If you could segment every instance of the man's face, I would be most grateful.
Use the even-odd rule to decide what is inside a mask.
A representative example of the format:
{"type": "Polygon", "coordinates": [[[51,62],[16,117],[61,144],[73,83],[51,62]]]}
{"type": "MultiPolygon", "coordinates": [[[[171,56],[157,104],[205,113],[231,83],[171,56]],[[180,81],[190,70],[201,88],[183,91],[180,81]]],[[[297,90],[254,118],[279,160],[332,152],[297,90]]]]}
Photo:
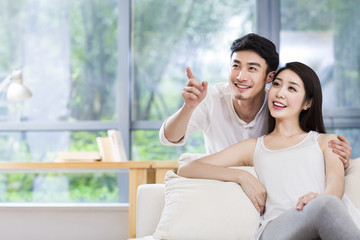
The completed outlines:
{"type": "Polygon", "coordinates": [[[231,59],[231,71],[229,79],[229,82],[234,95],[234,98],[240,100],[249,100],[253,99],[263,93],[266,83],[266,74],[267,64],[265,60],[259,55],[255,52],[250,50],[242,50],[234,53],[231,59]]]}

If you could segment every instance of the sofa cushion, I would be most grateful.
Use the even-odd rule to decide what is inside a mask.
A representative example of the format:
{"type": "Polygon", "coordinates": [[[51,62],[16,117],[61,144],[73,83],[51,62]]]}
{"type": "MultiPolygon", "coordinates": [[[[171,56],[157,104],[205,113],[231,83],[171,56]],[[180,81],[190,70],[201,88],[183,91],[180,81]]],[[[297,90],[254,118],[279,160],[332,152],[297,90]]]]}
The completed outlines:
{"type": "MultiPolygon", "coordinates": [[[[225,182],[213,180],[194,179],[179,177],[170,170],[165,177],[165,204],[160,221],[153,236],[156,239],[167,239],[178,240],[176,239],[199,240],[203,239],[212,240],[225,239],[229,240],[234,239],[249,239],[257,226],[259,219],[259,214],[254,207],[252,203],[238,184],[231,182],[225,182]]],[[[254,174],[253,168],[243,167],[248,170],[254,174]]]]}

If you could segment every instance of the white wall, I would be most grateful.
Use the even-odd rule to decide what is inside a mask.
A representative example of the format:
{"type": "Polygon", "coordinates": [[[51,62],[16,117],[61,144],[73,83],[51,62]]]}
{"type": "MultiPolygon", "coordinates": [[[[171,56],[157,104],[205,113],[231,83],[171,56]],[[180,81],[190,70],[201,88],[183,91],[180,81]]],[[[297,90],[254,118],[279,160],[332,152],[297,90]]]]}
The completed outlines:
{"type": "Polygon", "coordinates": [[[89,240],[123,240],[128,239],[128,204],[103,206],[97,205],[88,206],[64,205],[40,205],[30,205],[24,206],[14,205],[0,206],[0,239],[5,240],[89,240]]]}

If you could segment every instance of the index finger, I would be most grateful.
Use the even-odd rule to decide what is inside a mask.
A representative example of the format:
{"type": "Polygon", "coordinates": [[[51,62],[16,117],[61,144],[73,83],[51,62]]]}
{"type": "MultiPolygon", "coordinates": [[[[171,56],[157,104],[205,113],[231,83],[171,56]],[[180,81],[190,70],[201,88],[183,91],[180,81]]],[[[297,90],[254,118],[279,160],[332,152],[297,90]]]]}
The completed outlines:
{"type": "Polygon", "coordinates": [[[190,67],[187,66],[186,69],[187,76],[190,80],[190,78],[195,78],[190,68],[190,67]]]}

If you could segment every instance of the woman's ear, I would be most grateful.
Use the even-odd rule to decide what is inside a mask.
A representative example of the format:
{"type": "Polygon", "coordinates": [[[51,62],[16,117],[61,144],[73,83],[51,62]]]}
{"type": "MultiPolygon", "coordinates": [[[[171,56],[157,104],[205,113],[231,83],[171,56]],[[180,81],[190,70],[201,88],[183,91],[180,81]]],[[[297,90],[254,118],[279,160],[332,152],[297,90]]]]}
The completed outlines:
{"type": "Polygon", "coordinates": [[[267,75],[266,80],[266,84],[267,84],[271,83],[274,79],[275,75],[275,71],[271,71],[273,72],[269,72],[267,75]]]}
{"type": "Polygon", "coordinates": [[[308,99],[310,100],[306,100],[305,103],[304,107],[303,108],[305,111],[309,109],[312,105],[312,99],[308,99]]]}

